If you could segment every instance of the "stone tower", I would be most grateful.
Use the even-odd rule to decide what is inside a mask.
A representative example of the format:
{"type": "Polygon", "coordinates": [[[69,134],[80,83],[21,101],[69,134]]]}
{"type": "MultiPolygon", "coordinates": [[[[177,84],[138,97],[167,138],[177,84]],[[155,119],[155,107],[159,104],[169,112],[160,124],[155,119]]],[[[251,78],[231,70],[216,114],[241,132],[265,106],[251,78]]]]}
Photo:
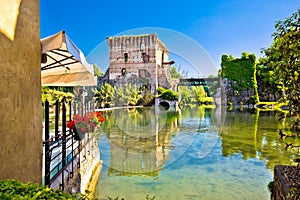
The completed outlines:
{"type": "Polygon", "coordinates": [[[144,34],[142,35],[121,36],[109,37],[106,38],[109,48],[109,56],[110,64],[106,75],[112,85],[117,86],[121,86],[127,83],[135,84],[138,88],[145,87],[155,95],[158,86],[169,88],[171,87],[170,78],[170,69],[168,60],[169,52],[167,48],[159,39],[156,34],[144,34]]]}

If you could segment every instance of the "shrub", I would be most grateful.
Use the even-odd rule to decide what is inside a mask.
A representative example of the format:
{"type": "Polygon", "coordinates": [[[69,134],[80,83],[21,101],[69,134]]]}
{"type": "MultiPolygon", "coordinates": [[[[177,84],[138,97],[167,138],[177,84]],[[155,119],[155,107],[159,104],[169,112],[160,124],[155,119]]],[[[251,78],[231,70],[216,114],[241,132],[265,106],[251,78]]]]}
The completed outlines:
{"type": "Polygon", "coordinates": [[[21,199],[25,200],[34,199],[46,199],[50,200],[63,199],[75,199],[73,200],[82,199],[88,199],[87,197],[81,194],[76,194],[70,195],[72,194],[65,193],[60,190],[54,190],[48,187],[41,186],[37,184],[33,183],[23,183],[17,180],[6,180],[0,182],[0,199],[21,199]]]}

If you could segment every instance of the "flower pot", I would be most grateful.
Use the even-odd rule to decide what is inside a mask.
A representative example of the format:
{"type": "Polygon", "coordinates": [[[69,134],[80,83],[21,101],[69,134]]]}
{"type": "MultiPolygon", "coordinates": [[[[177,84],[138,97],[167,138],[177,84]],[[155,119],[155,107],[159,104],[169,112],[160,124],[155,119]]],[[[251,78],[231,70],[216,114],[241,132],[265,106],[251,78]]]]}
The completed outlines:
{"type": "Polygon", "coordinates": [[[80,141],[84,139],[85,137],[85,132],[83,132],[79,129],[77,130],[75,126],[74,128],[74,139],[80,141]]]}

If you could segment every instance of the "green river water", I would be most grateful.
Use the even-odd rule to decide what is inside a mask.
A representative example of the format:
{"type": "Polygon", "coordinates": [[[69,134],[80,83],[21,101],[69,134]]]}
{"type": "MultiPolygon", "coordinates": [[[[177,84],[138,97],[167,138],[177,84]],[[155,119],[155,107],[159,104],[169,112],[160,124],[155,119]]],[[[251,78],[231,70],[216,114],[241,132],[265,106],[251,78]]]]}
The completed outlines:
{"type": "Polygon", "coordinates": [[[96,189],[96,198],[101,199],[116,198],[130,200],[145,200],[147,195],[156,199],[163,200],[175,199],[186,200],[240,199],[259,200],[270,199],[270,194],[267,186],[269,182],[273,180],[273,169],[276,164],[296,165],[293,160],[298,154],[298,150],[285,150],[285,143],[279,139],[278,130],[288,126],[287,122],[278,121],[277,112],[228,112],[216,109],[193,106],[183,108],[179,111],[153,108],[124,109],[102,112],[106,120],[102,125],[99,146],[103,165],[96,189]]]}

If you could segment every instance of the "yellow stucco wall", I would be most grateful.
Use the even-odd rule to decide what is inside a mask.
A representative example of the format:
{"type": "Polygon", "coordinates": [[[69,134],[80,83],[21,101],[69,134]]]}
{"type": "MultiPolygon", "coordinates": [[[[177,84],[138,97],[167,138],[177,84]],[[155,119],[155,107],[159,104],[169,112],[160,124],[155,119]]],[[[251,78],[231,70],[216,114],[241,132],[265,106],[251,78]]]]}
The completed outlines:
{"type": "MultiPolygon", "coordinates": [[[[42,117],[41,94],[41,84],[40,76],[41,72],[40,53],[40,31],[39,0],[22,0],[19,7],[19,13],[17,19],[16,28],[14,34],[14,38],[10,38],[0,30],[0,128],[0,180],[9,179],[16,179],[27,182],[28,181],[41,183],[42,179],[42,117]]],[[[1,3],[0,7],[9,5],[5,3],[1,3]]],[[[9,13],[4,17],[11,17],[9,13]]],[[[7,3],[12,0],[6,0],[7,3]]]]}

